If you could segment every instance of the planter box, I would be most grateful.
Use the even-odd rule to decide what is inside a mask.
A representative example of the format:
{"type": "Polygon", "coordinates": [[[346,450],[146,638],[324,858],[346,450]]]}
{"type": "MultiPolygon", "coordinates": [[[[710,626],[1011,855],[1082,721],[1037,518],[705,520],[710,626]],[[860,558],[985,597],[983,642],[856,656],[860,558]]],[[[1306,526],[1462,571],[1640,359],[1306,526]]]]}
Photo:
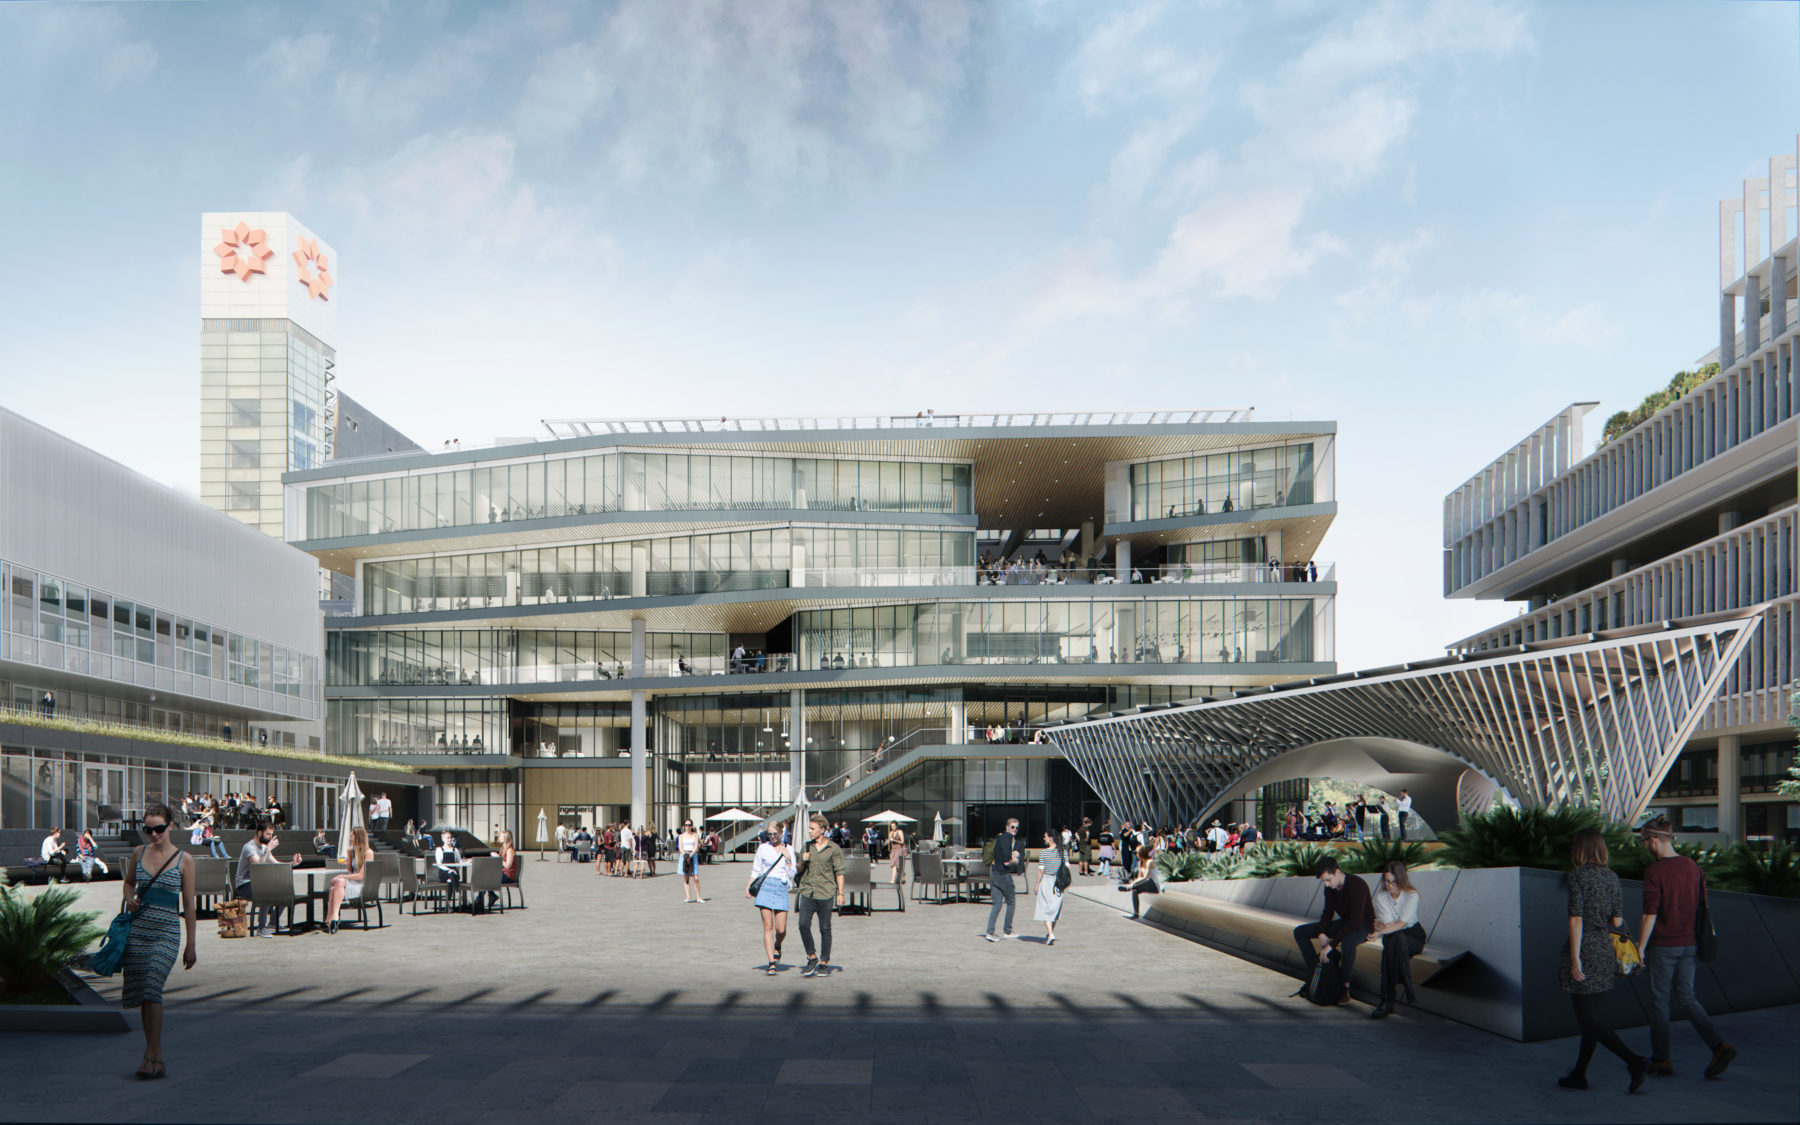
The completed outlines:
{"type": "MultiPolygon", "coordinates": [[[[1468,950],[1472,955],[1426,985],[1415,987],[1419,1008],[1523,1042],[1577,1034],[1569,999],[1558,987],[1559,958],[1567,936],[1566,888],[1562,873],[1525,868],[1413,872],[1412,879],[1421,896],[1420,919],[1434,945],[1468,950]]],[[[1699,966],[1695,990],[1712,1014],[1800,1002],[1800,945],[1790,939],[1800,928],[1800,901],[1713,890],[1709,896],[1722,950],[1717,964],[1699,966]]],[[[1198,896],[1295,914],[1296,922],[1317,920],[1322,908],[1322,886],[1312,877],[1166,883],[1161,896],[1198,896]]],[[[1296,946],[1277,948],[1190,923],[1173,900],[1165,911],[1150,897],[1146,918],[1203,944],[1299,977],[1304,966],[1296,946]]],[[[1646,973],[1627,978],[1605,998],[1604,1016],[1615,1029],[1648,1024],[1651,997],[1646,973]]],[[[1355,991],[1371,998],[1378,983],[1378,953],[1367,949],[1359,953],[1355,991]]],[[[1641,914],[1642,884],[1622,880],[1624,918],[1632,930],[1641,914]]],[[[1361,876],[1375,888],[1376,876],[1361,876]]]]}
{"type": "Polygon", "coordinates": [[[0,1031],[62,1032],[79,1033],[117,1033],[130,1031],[130,1027],[122,1011],[108,1002],[81,978],[66,969],[58,974],[58,980],[77,1003],[70,1005],[0,1005],[0,1031]]]}

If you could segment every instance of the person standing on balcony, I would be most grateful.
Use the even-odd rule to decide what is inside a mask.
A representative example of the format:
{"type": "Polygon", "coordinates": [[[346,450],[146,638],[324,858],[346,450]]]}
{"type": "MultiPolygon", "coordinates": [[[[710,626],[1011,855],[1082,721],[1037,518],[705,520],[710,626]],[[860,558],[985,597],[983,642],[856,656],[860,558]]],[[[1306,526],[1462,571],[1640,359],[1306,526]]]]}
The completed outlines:
{"type": "Polygon", "coordinates": [[[55,715],[55,699],[53,693],[49,691],[45,691],[41,700],[41,704],[44,716],[53,719],[55,715]]]}

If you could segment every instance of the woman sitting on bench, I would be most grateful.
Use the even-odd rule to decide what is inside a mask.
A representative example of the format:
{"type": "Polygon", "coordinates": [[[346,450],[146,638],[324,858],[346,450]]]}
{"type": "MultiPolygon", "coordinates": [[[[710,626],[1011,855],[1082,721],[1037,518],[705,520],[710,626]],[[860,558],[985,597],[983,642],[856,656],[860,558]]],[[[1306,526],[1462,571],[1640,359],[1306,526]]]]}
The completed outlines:
{"type": "Polygon", "coordinates": [[[1404,988],[1407,1003],[1414,1003],[1410,972],[1410,959],[1423,950],[1428,936],[1418,919],[1420,896],[1410,882],[1408,870],[1404,862],[1395,859],[1384,866],[1380,889],[1373,897],[1376,922],[1367,939],[1368,944],[1381,944],[1381,967],[1380,1001],[1370,1018],[1381,1019],[1393,1013],[1397,989],[1404,988]]]}

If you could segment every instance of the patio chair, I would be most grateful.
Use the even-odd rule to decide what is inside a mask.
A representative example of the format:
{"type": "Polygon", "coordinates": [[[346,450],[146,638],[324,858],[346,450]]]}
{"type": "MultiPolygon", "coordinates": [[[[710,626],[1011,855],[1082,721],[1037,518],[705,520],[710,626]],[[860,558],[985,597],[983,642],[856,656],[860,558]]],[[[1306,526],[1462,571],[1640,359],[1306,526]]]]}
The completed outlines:
{"type": "Polygon", "coordinates": [[[450,886],[438,875],[438,868],[427,861],[423,874],[416,876],[412,907],[412,912],[416,917],[420,901],[436,901],[442,904],[442,909],[449,909],[451,903],[450,886]]]}
{"type": "Polygon", "coordinates": [[[912,892],[915,899],[932,900],[928,897],[934,888],[937,896],[936,901],[943,901],[947,887],[944,864],[941,857],[933,853],[922,853],[917,856],[912,892]]]}
{"type": "Polygon", "coordinates": [[[193,861],[194,879],[194,892],[198,909],[211,909],[220,901],[231,898],[233,893],[231,874],[232,861],[207,857],[195,857],[193,861]]]}
{"type": "Polygon", "coordinates": [[[901,858],[896,877],[890,882],[883,882],[883,886],[891,886],[896,895],[897,909],[902,912],[906,911],[907,890],[911,865],[913,861],[913,854],[909,853],[901,858]]]}
{"type": "Polygon", "coordinates": [[[963,866],[963,877],[968,883],[968,890],[971,901],[979,900],[984,894],[991,894],[991,867],[986,863],[978,860],[963,866]]]}
{"type": "Polygon", "coordinates": [[[502,883],[502,895],[503,901],[507,906],[511,905],[512,898],[516,893],[518,908],[525,908],[526,904],[523,895],[522,885],[524,872],[527,868],[525,863],[521,862],[518,865],[518,873],[516,881],[512,883],[502,883]]]}
{"type": "Polygon", "coordinates": [[[392,901],[397,905],[410,901],[414,901],[418,898],[420,877],[417,863],[412,857],[402,856],[397,858],[397,877],[394,884],[394,897],[392,901]]]}
{"type": "Polygon", "coordinates": [[[844,858],[844,880],[845,910],[857,903],[858,899],[862,900],[861,908],[867,913],[872,913],[872,905],[869,900],[873,891],[871,865],[867,856],[852,855],[844,858]]]}
{"type": "Polygon", "coordinates": [[[369,868],[371,873],[379,872],[382,880],[383,892],[390,896],[386,901],[398,904],[400,891],[400,878],[401,858],[397,853],[377,853],[371,858],[369,868]]]}
{"type": "Polygon", "coordinates": [[[278,933],[281,915],[285,911],[287,918],[287,933],[293,933],[294,908],[299,899],[294,887],[291,867],[284,863],[259,863],[250,866],[250,899],[253,910],[268,910],[273,912],[278,933]]]}
{"type": "Polygon", "coordinates": [[[356,909],[358,913],[358,924],[363,929],[368,929],[366,914],[368,909],[372,907],[377,910],[378,928],[385,928],[385,920],[382,908],[381,890],[387,876],[383,870],[372,863],[363,873],[361,893],[353,898],[347,897],[342,904],[341,910],[356,909]]]}
{"type": "MultiPolygon", "coordinates": [[[[466,885],[478,903],[487,892],[500,893],[503,886],[501,875],[501,862],[497,856],[485,856],[470,860],[466,885]]],[[[501,908],[505,909],[505,900],[503,896],[499,899],[501,908]]]]}

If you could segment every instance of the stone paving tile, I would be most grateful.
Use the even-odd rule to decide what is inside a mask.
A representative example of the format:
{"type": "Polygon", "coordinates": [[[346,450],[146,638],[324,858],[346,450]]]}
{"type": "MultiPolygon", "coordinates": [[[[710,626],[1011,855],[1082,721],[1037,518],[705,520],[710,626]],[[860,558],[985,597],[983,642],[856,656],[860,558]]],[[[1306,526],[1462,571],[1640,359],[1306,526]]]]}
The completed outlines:
{"type": "Polygon", "coordinates": [[[564,1089],[548,1108],[557,1113],[564,1111],[597,1117],[623,1115],[636,1119],[652,1110],[669,1090],[672,1083],[654,1082],[577,1081],[564,1089]]]}
{"type": "Polygon", "coordinates": [[[1339,1067],[1323,1062],[1242,1062],[1243,1068],[1277,1089],[1367,1089],[1367,1084],[1339,1067]]]}
{"type": "Polygon", "coordinates": [[[357,1052],[344,1055],[300,1075],[302,1079],[322,1078],[326,1079],[361,1078],[391,1078],[429,1058],[429,1054],[388,1054],[357,1052]]]}
{"type": "Polygon", "coordinates": [[[877,1083],[870,1088],[870,1104],[874,1113],[907,1115],[915,1118],[919,1115],[949,1114],[961,1116],[976,1114],[978,1106],[973,1087],[962,1081],[945,1081],[922,1085],[877,1083]]]}
{"type": "Polygon", "coordinates": [[[1148,1117],[1163,1120],[1197,1116],[1196,1107],[1178,1091],[1169,1087],[1144,1088],[1076,1086],[1074,1091],[1094,1117],[1103,1120],[1129,1118],[1139,1120],[1148,1117]]]}
{"type": "Polygon", "coordinates": [[[688,1082],[684,1081],[672,1085],[651,1109],[655,1112],[708,1113],[722,1110],[742,1115],[753,1115],[759,1113],[773,1083],[740,1083],[688,1082]]]}
{"type": "Polygon", "coordinates": [[[775,1080],[778,1085],[790,1084],[820,1086],[837,1085],[869,1085],[872,1081],[872,1059],[824,1059],[790,1058],[783,1062],[775,1080]]]}

